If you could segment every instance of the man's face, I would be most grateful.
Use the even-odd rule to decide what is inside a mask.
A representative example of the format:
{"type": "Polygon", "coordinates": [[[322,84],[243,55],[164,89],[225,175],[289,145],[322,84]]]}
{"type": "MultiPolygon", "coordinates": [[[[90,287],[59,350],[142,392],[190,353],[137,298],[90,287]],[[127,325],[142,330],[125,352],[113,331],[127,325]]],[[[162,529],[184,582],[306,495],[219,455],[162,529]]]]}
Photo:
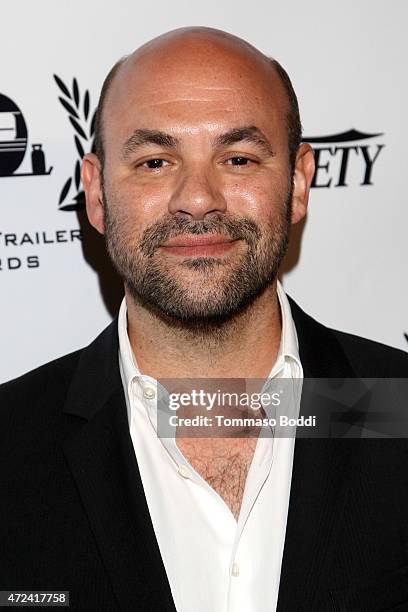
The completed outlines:
{"type": "Polygon", "coordinates": [[[226,320],[254,301],[274,280],[286,249],[291,219],[292,179],[289,167],[286,118],[287,101],[279,78],[267,64],[259,65],[250,57],[223,49],[189,48],[182,45],[169,50],[143,54],[134,65],[124,66],[114,82],[104,113],[105,169],[102,189],[104,208],[104,229],[109,253],[133,299],[158,312],[184,322],[226,320]]]}

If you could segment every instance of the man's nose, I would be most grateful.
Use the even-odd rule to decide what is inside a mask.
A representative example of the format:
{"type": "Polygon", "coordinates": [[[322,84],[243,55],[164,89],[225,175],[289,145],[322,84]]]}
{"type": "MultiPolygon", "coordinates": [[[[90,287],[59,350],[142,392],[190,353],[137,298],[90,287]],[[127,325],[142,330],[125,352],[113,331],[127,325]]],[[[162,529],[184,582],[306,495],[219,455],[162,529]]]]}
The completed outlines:
{"type": "Polygon", "coordinates": [[[213,212],[225,212],[227,207],[219,181],[211,170],[206,170],[198,166],[197,167],[186,170],[180,178],[179,182],[169,202],[169,212],[173,214],[181,213],[197,220],[204,219],[213,212]]]}

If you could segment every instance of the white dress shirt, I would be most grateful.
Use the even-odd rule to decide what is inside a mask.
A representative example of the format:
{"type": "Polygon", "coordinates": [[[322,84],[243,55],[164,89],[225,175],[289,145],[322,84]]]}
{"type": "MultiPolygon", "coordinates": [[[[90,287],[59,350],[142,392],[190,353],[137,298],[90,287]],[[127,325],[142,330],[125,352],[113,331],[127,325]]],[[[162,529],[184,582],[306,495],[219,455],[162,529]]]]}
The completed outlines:
{"type": "MultiPolygon", "coordinates": [[[[156,391],[157,381],[140,373],[127,335],[127,307],[124,299],[120,308],[118,325],[119,339],[119,364],[127,404],[130,432],[151,518],[177,612],[272,612],[276,610],[287,518],[295,439],[291,437],[259,437],[247,477],[238,522],[222,498],[194,469],[179,449],[174,438],[159,438],[156,433],[157,421],[156,391]]],[[[303,379],[303,371],[299,357],[297,336],[288,300],[279,281],[277,291],[282,317],[282,334],[277,358],[268,378],[303,379]]]]}

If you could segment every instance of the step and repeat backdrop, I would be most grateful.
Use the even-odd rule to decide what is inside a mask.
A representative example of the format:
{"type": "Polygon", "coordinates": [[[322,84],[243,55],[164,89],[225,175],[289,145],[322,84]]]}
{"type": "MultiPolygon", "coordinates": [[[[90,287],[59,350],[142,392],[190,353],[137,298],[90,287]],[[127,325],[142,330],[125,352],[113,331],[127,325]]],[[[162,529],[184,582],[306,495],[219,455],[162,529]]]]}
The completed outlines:
{"type": "Polygon", "coordinates": [[[407,230],[408,226],[406,151],[408,94],[406,21],[408,8],[403,0],[390,3],[362,0],[294,2],[227,0],[138,3],[131,0],[99,1],[27,1],[2,5],[0,92],[0,332],[1,343],[0,382],[17,376],[45,362],[89,343],[113,319],[123,291],[104,253],[103,240],[87,225],[80,174],[81,157],[92,148],[95,109],[103,79],[114,62],[151,38],[178,26],[203,25],[220,28],[242,37],[282,63],[289,72],[298,95],[305,138],[314,147],[317,163],[307,220],[294,229],[281,277],[286,290],[307,312],[327,325],[408,350],[407,230]]]}

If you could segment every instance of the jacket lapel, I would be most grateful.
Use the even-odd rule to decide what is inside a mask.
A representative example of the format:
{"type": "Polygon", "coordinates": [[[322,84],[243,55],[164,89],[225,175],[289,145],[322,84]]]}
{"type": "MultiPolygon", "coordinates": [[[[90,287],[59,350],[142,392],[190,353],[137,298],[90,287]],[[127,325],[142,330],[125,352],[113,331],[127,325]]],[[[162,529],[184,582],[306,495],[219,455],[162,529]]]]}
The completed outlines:
{"type": "MultiPolygon", "coordinates": [[[[334,551],[333,544],[345,501],[352,466],[357,457],[358,439],[297,438],[295,444],[292,478],[287,525],[277,610],[283,612],[319,609],[315,599],[322,594],[321,588],[325,580],[325,570],[334,551]]],[[[332,331],[319,324],[307,315],[290,299],[292,313],[298,335],[300,356],[305,378],[353,378],[355,374],[332,331]]],[[[313,414],[313,395],[306,400],[302,393],[300,414],[313,414]]]]}
{"type": "Polygon", "coordinates": [[[175,612],[173,600],[151,521],[134,451],[129,431],[126,407],[118,365],[117,319],[82,353],[79,364],[71,385],[64,411],[70,424],[71,433],[64,443],[64,452],[77,487],[99,550],[121,609],[137,609],[141,611],[161,610],[175,612]]]}

